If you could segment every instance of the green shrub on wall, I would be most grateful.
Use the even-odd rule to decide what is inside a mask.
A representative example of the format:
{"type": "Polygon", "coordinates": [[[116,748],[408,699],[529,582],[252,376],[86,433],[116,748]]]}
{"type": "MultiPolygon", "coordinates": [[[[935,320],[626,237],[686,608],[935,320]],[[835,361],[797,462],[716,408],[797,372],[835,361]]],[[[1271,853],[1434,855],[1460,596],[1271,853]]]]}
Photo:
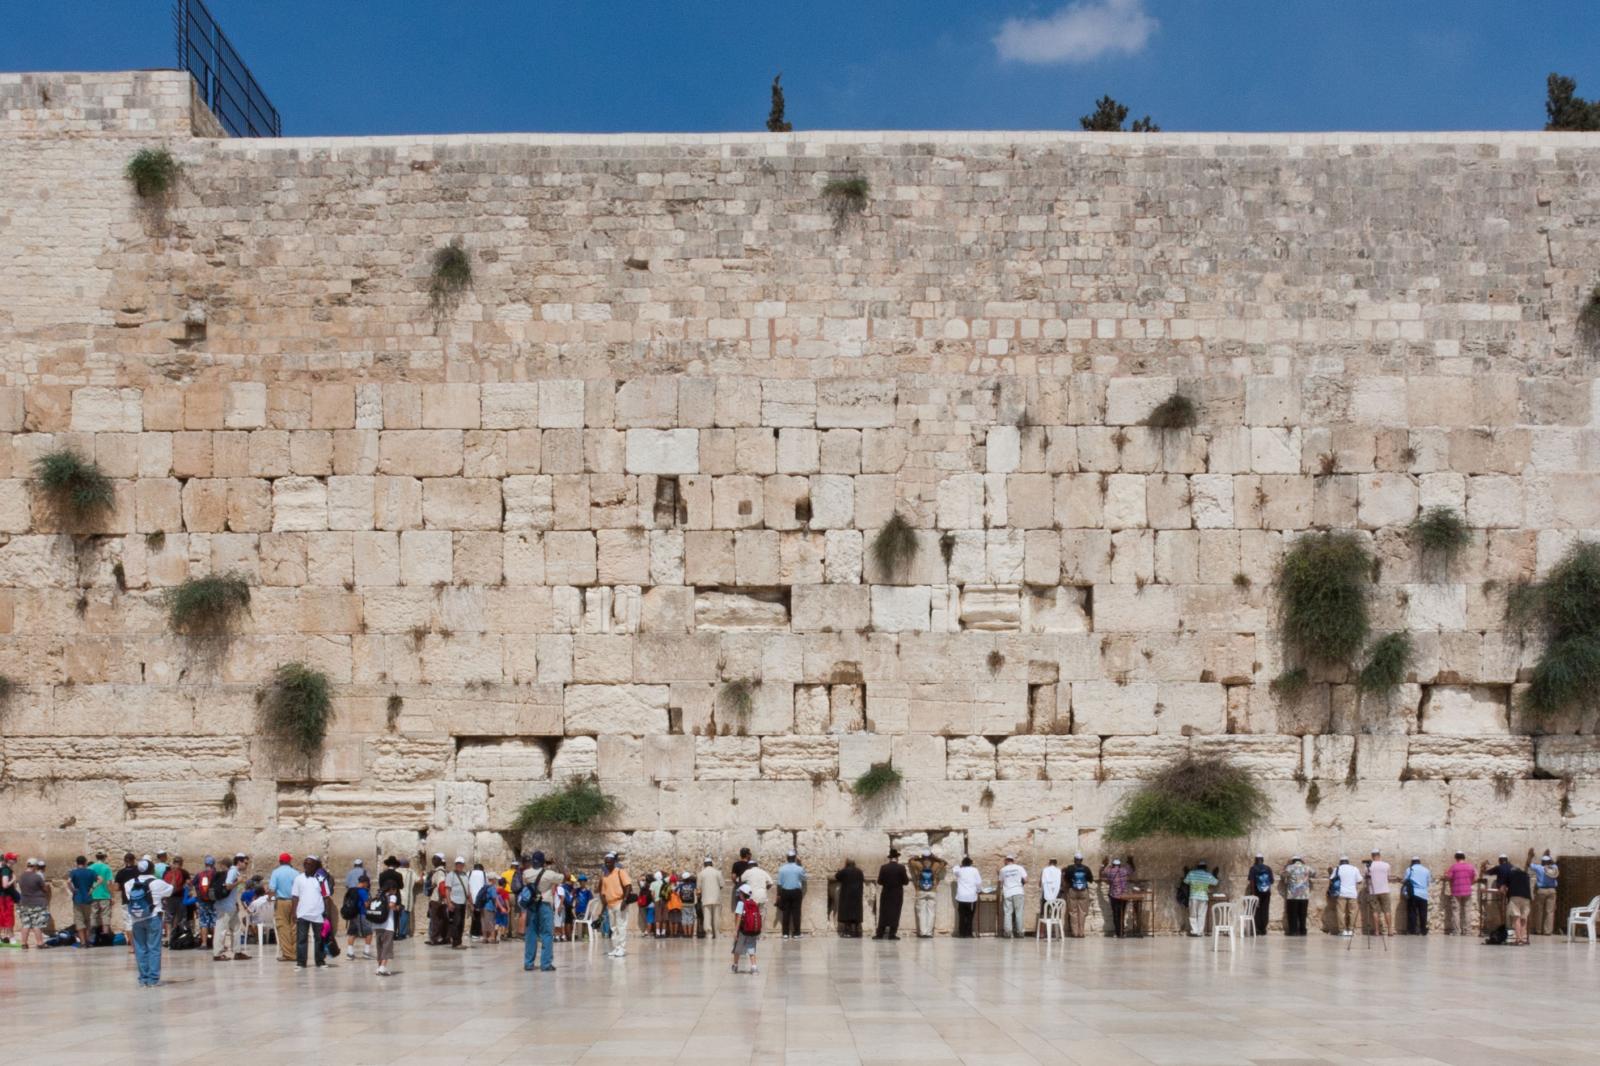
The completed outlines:
{"type": "Polygon", "coordinates": [[[875,799],[898,787],[902,781],[902,774],[888,762],[879,762],[874,764],[857,778],[851,786],[852,793],[861,800],[875,799]]]}
{"type": "Polygon", "coordinates": [[[1522,702],[1535,717],[1546,717],[1571,709],[1600,707],[1600,543],[1580,542],[1573,545],[1542,581],[1524,583],[1512,589],[1507,602],[1507,623],[1520,632],[1535,632],[1544,644],[1522,702]]]}
{"type": "Polygon", "coordinates": [[[725,682],[719,693],[718,706],[730,715],[742,721],[748,719],[753,710],[755,690],[761,682],[742,679],[725,682]]]}
{"type": "Polygon", "coordinates": [[[871,546],[873,559],[882,575],[891,580],[902,578],[914,561],[919,549],[916,531],[897,510],[874,537],[871,546]]]}
{"type": "Polygon", "coordinates": [[[1145,422],[1147,426],[1158,430],[1173,431],[1193,428],[1198,422],[1198,408],[1192,399],[1178,392],[1174,392],[1153,409],[1145,422]]]}
{"type": "Polygon", "coordinates": [[[1303,535],[1288,549],[1278,569],[1277,584],[1281,633],[1287,652],[1299,663],[1314,666],[1347,665],[1363,647],[1370,630],[1368,603],[1373,559],[1359,537],[1346,531],[1303,535]]]}
{"type": "Polygon", "coordinates": [[[1458,512],[1448,506],[1436,506],[1424,510],[1411,524],[1410,531],[1419,553],[1424,561],[1436,561],[1446,570],[1471,541],[1470,530],[1458,512]]]}
{"type": "Polygon", "coordinates": [[[1403,683],[1413,656],[1413,645],[1409,634],[1404,632],[1393,632],[1385,635],[1374,642],[1367,652],[1367,659],[1357,678],[1358,688],[1365,693],[1378,694],[1388,692],[1403,683]]]}
{"type": "Polygon", "coordinates": [[[511,827],[520,832],[543,829],[570,829],[587,828],[612,815],[618,806],[615,798],[602,790],[595,778],[573,779],[559,789],[530,801],[521,807],[511,827]]]}
{"type": "Polygon", "coordinates": [[[1245,836],[1265,823],[1271,812],[1271,801],[1248,773],[1225,758],[1187,754],[1180,757],[1125,799],[1106,828],[1107,837],[1114,841],[1131,842],[1155,835],[1191,839],[1225,839],[1245,836]]]}
{"type": "Polygon", "coordinates": [[[283,664],[276,670],[270,683],[257,694],[263,731],[295,753],[308,758],[320,754],[334,712],[328,679],[325,674],[302,663],[283,664]]]}
{"type": "Polygon", "coordinates": [[[114,506],[114,489],[111,481],[96,464],[67,449],[57,449],[41,456],[34,462],[34,475],[49,507],[66,526],[79,527],[90,524],[110,513],[114,506]]]}
{"type": "Polygon", "coordinates": [[[240,617],[248,612],[251,599],[249,583],[240,575],[230,573],[192,578],[169,590],[166,595],[169,624],[174,631],[187,637],[216,639],[228,636],[240,617]]]}
{"type": "Polygon", "coordinates": [[[822,189],[822,198],[832,214],[836,229],[842,229],[851,218],[865,212],[870,193],[870,184],[866,178],[859,176],[852,176],[828,181],[822,189]]]}
{"type": "Polygon", "coordinates": [[[138,196],[145,199],[153,199],[166,195],[175,184],[181,167],[167,148],[146,148],[139,150],[124,167],[124,176],[133,186],[138,196]]]}
{"type": "Polygon", "coordinates": [[[473,273],[471,261],[461,241],[457,238],[434,252],[430,280],[430,302],[435,315],[443,315],[453,311],[472,281],[473,273]]]}

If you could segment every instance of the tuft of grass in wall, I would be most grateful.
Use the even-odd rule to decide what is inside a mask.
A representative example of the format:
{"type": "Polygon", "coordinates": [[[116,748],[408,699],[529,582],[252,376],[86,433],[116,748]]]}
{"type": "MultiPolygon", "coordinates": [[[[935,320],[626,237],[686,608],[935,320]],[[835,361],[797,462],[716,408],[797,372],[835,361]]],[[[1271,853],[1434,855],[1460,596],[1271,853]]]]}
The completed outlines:
{"type": "Polygon", "coordinates": [[[434,315],[442,316],[454,310],[472,281],[473,273],[470,259],[460,239],[456,238],[446,245],[437,249],[433,254],[429,294],[434,315]]]}
{"type": "Polygon", "coordinates": [[[1232,582],[1235,587],[1241,591],[1245,591],[1251,588],[1253,583],[1249,575],[1243,572],[1238,572],[1233,577],[1232,582]]]}
{"type": "Polygon", "coordinates": [[[901,785],[903,778],[902,773],[887,762],[879,762],[873,764],[852,783],[851,790],[856,797],[863,800],[872,800],[901,785]]]}
{"type": "Polygon", "coordinates": [[[169,623],[173,631],[190,638],[220,638],[228,636],[241,616],[248,613],[251,600],[250,586],[243,576],[233,572],[190,579],[167,591],[165,597],[169,623]]]}
{"type": "Polygon", "coordinates": [[[1584,301],[1579,313],[1579,323],[1580,329],[1591,337],[1600,336],[1600,284],[1596,284],[1591,290],[1584,301]]]}
{"type": "Polygon", "coordinates": [[[830,180],[824,185],[820,195],[831,212],[836,230],[844,228],[852,218],[864,213],[869,199],[870,187],[868,180],[860,175],[830,180]]]}
{"type": "Polygon", "coordinates": [[[870,548],[874,561],[881,573],[892,580],[902,577],[914,560],[919,550],[919,545],[915,530],[897,510],[875,535],[870,548]]]}
{"type": "Polygon", "coordinates": [[[1574,707],[1590,708],[1600,704],[1600,543],[1580,542],[1573,545],[1543,580],[1514,586],[1507,598],[1507,623],[1520,632],[1534,631],[1542,640],[1544,646],[1523,699],[1525,708],[1536,718],[1544,718],[1574,707]]]}
{"type": "Polygon", "coordinates": [[[1370,631],[1368,597],[1374,560],[1357,535],[1345,531],[1304,535],[1289,548],[1280,564],[1277,577],[1281,636],[1293,660],[1312,665],[1347,665],[1363,647],[1370,631]]]}
{"type": "Polygon", "coordinates": [[[737,720],[747,720],[753,711],[755,691],[760,682],[744,679],[740,679],[727,682],[722,686],[718,696],[718,706],[737,720]]]}
{"type": "Polygon", "coordinates": [[[1467,524],[1455,509],[1445,506],[1437,506],[1423,510],[1411,524],[1410,533],[1421,557],[1426,561],[1436,561],[1447,570],[1459,554],[1470,543],[1471,535],[1467,524]]]}
{"type": "Polygon", "coordinates": [[[954,532],[947,531],[941,534],[939,541],[939,548],[942,559],[946,567],[950,566],[953,558],[953,554],[956,543],[954,532]]]}
{"type": "Polygon", "coordinates": [[[1320,803],[1322,798],[1319,782],[1312,781],[1307,789],[1304,799],[1308,811],[1314,812],[1320,803]]]}
{"type": "Polygon", "coordinates": [[[220,804],[222,812],[230,817],[237,812],[238,801],[236,790],[236,781],[230,778],[227,790],[221,800],[220,804]]]}
{"type": "Polygon", "coordinates": [[[397,727],[397,723],[404,706],[404,699],[398,694],[391,694],[386,700],[386,724],[389,731],[394,731],[397,727]]]}
{"type": "Polygon", "coordinates": [[[1413,656],[1413,644],[1409,634],[1401,631],[1387,634],[1373,643],[1367,653],[1367,659],[1357,678],[1357,685],[1360,692],[1375,694],[1388,692],[1403,683],[1413,656]]]}
{"type": "Polygon", "coordinates": [[[114,492],[112,482],[95,463],[68,449],[57,449],[41,456],[34,462],[34,476],[48,505],[64,524],[77,528],[87,525],[110,513],[114,505],[114,492]]]}
{"type": "Polygon", "coordinates": [[[1298,701],[1310,687],[1311,681],[1308,671],[1301,666],[1285,670],[1269,683],[1269,692],[1288,703],[1292,704],[1298,701]]]}
{"type": "Polygon", "coordinates": [[[298,662],[280,665],[269,684],[259,693],[259,709],[263,731],[295,753],[310,758],[320,753],[330,724],[334,716],[330,683],[325,673],[298,662]]]}
{"type": "Polygon", "coordinates": [[[597,779],[591,777],[571,780],[559,789],[530,801],[522,806],[514,819],[512,829],[523,832],[533,830],[586,828],[612,815],[617,809],[617,799],[601,789],[597,779]]]}
{"type": "Polygon", "coordinates": [[[1006,660],[1004,654],[997,649],[993,649],[986,655],[986,664],[991,674],[994,675],[998,674],[1005,664],[1006,660]]]}
{"type": "Polygon", "coordinates": [[[1164,431],[1174,431],[1191,429],[1198,424],[1198,408],[1192,399],[1179,392],[1174,392],[1154,408],[1146,418],[1145,425],[1151,428],[1164,431]]]}
{"type": "Polygon", "coordinates": [[[127,588],[126,571],[122,562],[119,561],[113,564],[112,571],[112,575],[119,592],[126,592],[127,588]]]}
{"type": "Polygon", "coordinates": [[[160,551],[164,548],[166,536],[164,531],[155,531],[145,535],[145,545],[148,551],[160,551]]]}
{"type": "Polygon", "coordinates": [[[1227,839],[1245,836],[1263,824],[1271,813],[1270,799],[1247,771],[1224,758],[1185,754],[1174,761],[1125,799],[1105,830],[1109,839],[1117,841],[1134,841],[1153,836],[1193,839],[1227,839]]]}
{"type": "Polygon", "coordinates": [[[124,176],[132,184],[137,195],[144,199],[156,199],[164,196],[175,186],[181,167],[167,148],[143,148],[130,158],[124,169],[124,176]]]}

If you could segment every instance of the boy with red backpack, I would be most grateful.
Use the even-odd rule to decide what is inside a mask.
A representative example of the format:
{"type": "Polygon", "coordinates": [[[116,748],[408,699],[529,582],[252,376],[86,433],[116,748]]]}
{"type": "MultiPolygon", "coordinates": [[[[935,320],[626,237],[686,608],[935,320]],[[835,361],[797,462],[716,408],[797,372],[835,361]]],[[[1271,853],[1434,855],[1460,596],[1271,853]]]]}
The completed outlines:
{"type": "Polygon", "coordinates": [[[750,885],[740,885],[734,910],[736,933],[733,949],[732,973],[740,973],[739,963],[741,955],[747,955],[750,960],[750,974],[757,974],[757,944],[762,928],[762,913],[759,904],[753,900],[750,885]]]}

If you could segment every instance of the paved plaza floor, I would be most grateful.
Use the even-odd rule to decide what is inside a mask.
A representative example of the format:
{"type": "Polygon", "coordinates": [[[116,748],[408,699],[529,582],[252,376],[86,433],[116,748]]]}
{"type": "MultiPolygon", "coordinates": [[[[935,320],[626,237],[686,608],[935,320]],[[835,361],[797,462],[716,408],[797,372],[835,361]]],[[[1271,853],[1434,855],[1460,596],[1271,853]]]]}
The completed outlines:
{"type": "Polygon", "coordinates": [[[342,959],[328,971],[300,971],[266,953],[245,962],[214,963],[200,951],[165,956],[163,988],[140,989],[124,949],[0,951],[0,1031],[17,1060],[64,1066],[202,1062],[394,1063],[784,1063],[814,1066],[861,1063],[1074,1064],[1473,1064],[1600,1062],[1599,948],[1539,938],[1529,948],[1491,947],[1459,937],[1395,938],[1388,947],[1319,936],[1294,941],[1275,935],[1214,955],[1209,942],[1170,937],[1136,941],[862,940],[765,938],[759,976],[732,975],[726,951],[731,943],[631,939],[629,958],[616,962],[582,944],[557,945],[558,973],[523,973],[520,942],[454,952],[403,942],[393,978],[376,978],[368,961],[342,959]]]}

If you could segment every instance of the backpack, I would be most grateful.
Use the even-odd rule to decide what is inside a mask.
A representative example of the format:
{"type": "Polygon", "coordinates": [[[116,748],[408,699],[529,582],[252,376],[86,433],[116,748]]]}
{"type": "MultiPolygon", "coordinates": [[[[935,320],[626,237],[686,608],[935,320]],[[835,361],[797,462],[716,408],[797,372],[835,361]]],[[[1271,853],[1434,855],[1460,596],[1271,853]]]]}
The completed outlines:
{"type": "Polygon", "coordinates": [[[187,927],[181,925],[175,928],[170,939],[169,950],[177,951],[195,949],[198,945],[197,939],[192,931],[187,927]]]}
{"type": "Polygon", "coordinates": [[[214,903],[220,902],[228,896],[231,890],[227,883],[225,874],[209,870],[201,875],[202,885],[198,896],[203,902],[214,903]]]}
{"type": "Polygon", "coordinates": [[[1175,900],[1180,907],[1187,907],[1189,903],[1189,886],[1187,881],[1180,880],[1177,885],[1175,896],[1175,900]]]}
{"type": "Polygon", "coordinates": [[[125,895],[129,916],[135,920],[147,918],[153,913],[154,909],[148,878],[141,877],[130,880],[125,887],[125,895]]]}
{"type": "Polygon", "coordinates": [[[1257,873],[1255,880],[1256,893],[1263,894],[1269,892],[1271,888],[1272,875],[1270,871],[1264,870],[1257,873]]]}
{"type": "Polygon", "coordinates": [[[1486,945],[1500,946],[1505,945],[1508,939],[1508,930],[1506,925],[1502,924],[1489,933],[1485,941],[1486,945]]]}
{"type": "Polygon", "coordinates": [[[540,900],[537,889],[542,886],[543,870],[534,872],[532,882],[524,877],[521,889],[517,895],[517,904],[522,910],[529,911],[533,910],[540,900]]]}
{"type": "Polygon", "coordinates": [[[1075,866],[1071,868],[1070,886],[1073,890],[1080,891],[1087,889],[1088,883],[1088,873],[1087,869],[1080,866],[1075,866]]]}
{"type": "Polygon", "coordinates": [[[1339,899],[1339,891],[1341,880],[1336,871],[1330,879],[1326,895],[1328,899],[1333,900],[1339,899]]]}
{"type": "Polygon", "coordinates": [[[340,917],[346,921],[353,921],[362,913],[362,909],[357,890],[353,889],[347,891],[340,908],[340,917]]]}
{"type": "Polygon", "coordinates": [[[474,908],[480,910],[487,908],[490,902],[490,887],[487,883],[480,888],[474,900],[474,908]]]}
{"type": "Polygon", "coordinates": [[[746,899],[743,903],[738,930],[741,934],[752,936],[759,935],[762,930],[762,919],[761,908],[751,899],[746,899]]]}
{"type": "Polygon", "coordinates": [[[369,924],[375,927],[381,926],[387,922],[390,914],[388,899],[385,893],[379,892],[370,896],[364,911],[364,917],[369,924]]]}
{"type": "Polygon", "coordinates": [[[934,888],[934,872],[931,865],[924,864],[920,869],[918,876],[918,888],[922,891],[932,891],[934,888]]]}
{"type": "Polygon", "coordinates": [[[681,902],[688,908],[694,905],[696,893],[696,888],[693,881],[687,881],[681,882],[679,886],[679,894],[681,902]]]}

